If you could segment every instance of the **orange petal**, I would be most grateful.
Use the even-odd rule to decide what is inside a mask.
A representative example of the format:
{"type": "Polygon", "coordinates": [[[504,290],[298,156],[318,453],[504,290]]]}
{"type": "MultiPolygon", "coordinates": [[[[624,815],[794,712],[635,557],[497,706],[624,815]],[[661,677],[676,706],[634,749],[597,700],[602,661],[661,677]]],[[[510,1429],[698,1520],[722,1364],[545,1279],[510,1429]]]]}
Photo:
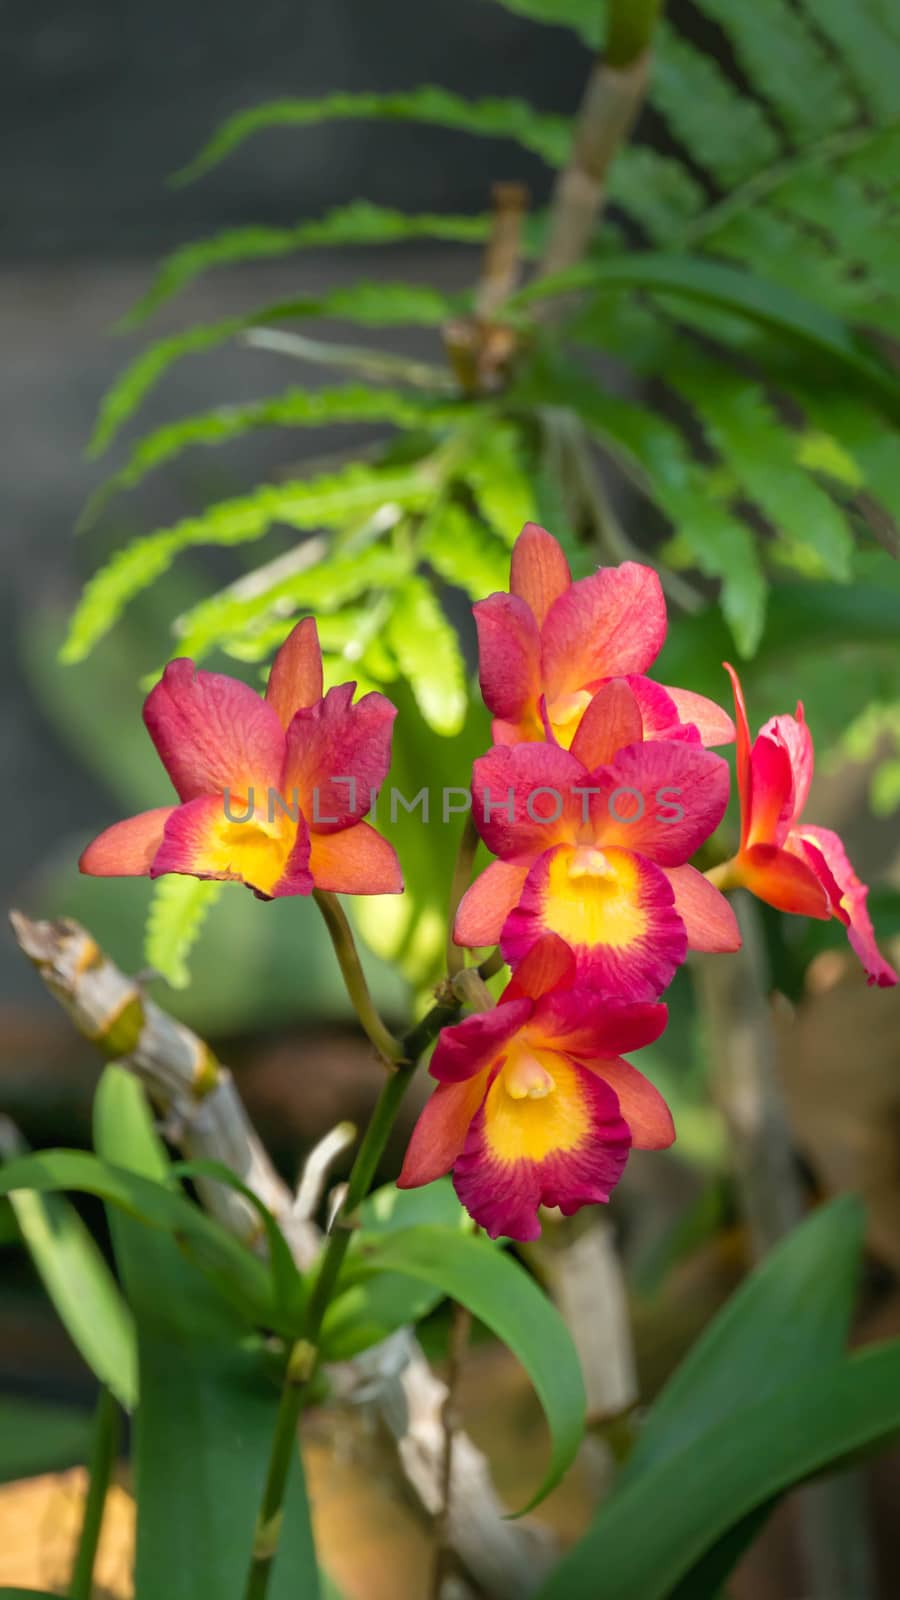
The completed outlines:
{"type": "Polygon", "coordinates": [[[584,1065],[602,1079],[614,1090],[619,1102],[620,1113],[630,1128],[633,1147],[641,1149],[660,1149],[669,1147],[675,1140],[675,1129],[670,1110],[662,1095],[644,1075],[624,1058],[614,1058],[601,1061],[585,1061],[584,1065]]]}
{"type": "Polygon", "coordinates": [[[675,908],[685,925],[689,948],[697,951],[720,952],[737,950],[741,945],[741,937],[736,918],[727,898],[700,872],[689,864],[673,868],[662,868],[675,893],[675,908]]]}
{"type": "Polygon", "coordinates": [[[625,680],[621,678],[613,678],[603,684],[594,695],[583,714],[571,746],[571,754],[591,772],[612,761],[621,749],[628,745],[641,742],[643,738],[643,717],[637,698],[625,680]]]}
{"type": "Polygon", "coordinates": [[[826,890],[810,867],[786,850],[772,845],[758,844],[740,853],[735,863],[735,879],[759,898],[776,909],[825,921],[832,914],[826,890]]]}
{"type": "Polygon", "coordinates": [[[323,668],[315,618],[308,617],[299,622],[285,640],[274,658],[265,694],[266,699],[276,712],[284,730],[288,727],[297,709],[308,708],[323,697],[323,668]]]}
{"type": "Polygon", "coordinates": [[[569,567],[559,542],[546,530],[534,523],[527,523],[514,544],[511,560],[510,591],[528,604],[540,629],[552,603],[570,587],[572,581],[569,567]]]}
{"type": "Polygon", "coordinates": [[[81,873],[103,877],[144,875],[149,873],[152,862],[162,842],[166,822],[174,811],[175,807],[158,807],[114,824],[92,841],[81,855],[79,866],[81,873]]]}
{"type": "Polygon", "coordinates": [[[398,1188],[411,1188],[421,1186],[447,1174],[463,1149],[471,1123],[483,1100],[486,1091],[487,1071],[470,1079],[455,1083],[439,1083],[426,1104],[414,1128],[397,1182],[398,1188]]]}
{"type": "Polygon", "coordinates": [[[531,863],[520,864],[495,861],[484,870],[464,895],[457,912],[453,936],[455,943],[472,948],[497,945],[507,915],[519,899],[531,863]]]}
{"type": "Polygon", "coordinates": [[[316,888],[338,893],[353,894],[395,894],[404,892],[402,873],[394,847],[368,823],[361,822],[339,832],[330,834],[312,833],[309,866],[316,888]]]}

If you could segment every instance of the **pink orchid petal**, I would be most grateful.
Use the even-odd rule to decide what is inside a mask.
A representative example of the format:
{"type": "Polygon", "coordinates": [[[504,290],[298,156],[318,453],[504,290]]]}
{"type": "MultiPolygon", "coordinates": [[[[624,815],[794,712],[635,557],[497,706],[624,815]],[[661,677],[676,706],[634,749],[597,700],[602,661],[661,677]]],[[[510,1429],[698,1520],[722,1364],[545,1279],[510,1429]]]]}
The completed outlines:
{"type": "Polygon", "coordinates": [[[309,837],[302,815],[296,824],[286,819],[278,832],[249,818],[244,821],[229,820],[221,796],[201,796],[174,809],[166,822],[163,840],[151,866],[150,876],[154,878],[172,872],[201,878],[243,882],[265,898],[309,893],[313,885],[308,869],[309,837]]]}
{"type": "Polygon", "coordinates": [[[494,946],[498,943],[503,925],[509,912],[518,901],[528,873],[530,863],[509,863],[496,860],[484,870],[465,893],[458,908],[454,925],[453,938],[456,944],[470,948],[494,946]]]}
{"type": "Polygon", "coordinates": [[[283,642],[273,661],[267,685],[265,698],[275,711],[283,728],[287,729],[297,710],[310,707],[323,697],[323,667],[315,618],[307,617],[300,621],[283,642]]]}
{"type": "Polygon", "coordinates": [[[595,693],[583,714],[571,746],[571,754],[590,771],[611,762],[622,747],[641,741],[644,736],[644,724],[639,701],[629,681],[621,677],[606,680],[595,693]]]}
{"type": "Polygon", "coordinates": [[[754,742],[751,753],[751,817],[747,840],[748,847],[758,844],[782,845],[786,839],[795,810],[794,801],[794,777],[788,750],[782,741],[773,737],[759,734],[754,742]]]}
{"type": "Polygon", "coordinates": [[[665,602],[657,574],[650,567],[626,561],[617,567],[605,568],[575,583],[551,605],[541,633],[544,687],[548,700],[595,685],[606,678],[646,672],[660,651],[666,634],[665,602]]]}
{"type": "Polygon", "coordinates": [[[727,807],[730,781],[726,760],[701,746],[679,741],[652,741],[623,748],[611,763],[592,775],[589,782],[599,790],[596,800],[597,839],[604,850],[609,843],[644,854],[660,865],[678,866],[688,859],[719,825],[727,807]]]}
{"type": "MultiPolygon", "coordinates": [[[[878,950],[874,931],[866,905],[868,889],[855,872],[838,835],[831,830],[806,824],[799,831],[799,841],[807,861],[823,883],[834,913],[847,927],[849,941],[865,970],[869,986],[890,987],[898,983],[898,974],[878,950]]],[[[790,849],[796,848],[797,834],[788,840],[790,849]]]]}
{"type": "Polygon", "coordinates": [[[574,1056],[586,1063],[641,1048],[656,1041],[665,1030],[668,1014],[666,1004],[653,1002],[629,1004],[578,987],[550,992],[539,999],[529,1026],[529,1037],[574,1056]]]}
{"type": "Polygon", "coordinates": [[[686,863],[682,866],[663,869],[674,891],[675,907],[685,926],[690,950],[709,952],[725,952],[739,949],[742,941],[736,917],[726,897],[700,872],[686,863]]]}
{"type": "Polygon", "coordinates": [[[783,844],[792,825],[801,815],[808,796],[814,769],[814,751],[810,731],[804,719],[802,703],[797,704],[797,716],[783,715],[771,718],[760,731],[758,739],[771,739],[785,751],[791,772],[791,792],[785,799],[774,843],[783,844]]]}
{"type": "Polygon", "coordinates": [[[473,607],[478,636],[480,687],[485,704],[495,717],[517,724],[523,719],[533,715],[540,692],[540,637],[534,615],[525,601],[514,595],[496,592],[473,607]]]}
{"type": "Polygon", "coordinates": [[[591,781],[581,763],[567,751],[549,744],[528,743],[515,746],[498,746],[473,763],[473,815],[478,831],[492,853],[504,859],[534,856],[560,840],[574,838],[582,824],[585,800],[578,790],[591,781]]]}
{"type": "Polygon", "coordinates": [[[493,1064],[504,1054],[509,1042],[525,1025],[533,1011],[533,1002],[526,996],[495,1007],[489,1011],[475,1013],[442,1030],[429,1065],[430,1074],[442,1082],[458,1082],[470,1078],[493,1064]]]}
{"type": "Polygon", "coordinates": [[[515,969],[545,932],[553,932],[570,944],[577,961],[577,983],[624,1002],[653,1000],[663,991],[688,952],[684,926],[674,909],[672,888],[662,871],[642,856],[616,848],[602,850],[609,876],[596,882],[589,877],[570,878],[575,850],[563,844],[548,851],[532,865],[518,904],[510,913],[501,932],[500,947],[505,958],[515,969]]]}
{"type": "Polygon", "coordinates": [[[336,833],[312,833],[310,842],[309,867],[315,887],[329,892],[359,895],[398,894],[403,892],[403,879],[399,861],[393,845],[366,822],[360,822],[336,833]]]}
{"type": "Polygon", "coordinates": [[[727,661],[723,665],[731,680],[735,706],[736,750],[736,773],[739,796],[741,820],[741,831],[740,836],[741,850],[747,844],[751,822],[751,772],[750,757],[751,743],[748,719],[742,687],[735,669],[727,661]]]}
{"type": "Polygon", "coordinates": [[[652,1150],[668,1148],[676,1140],[675,1128],[670,1110],[662,1095],[646,1077],[625,1059],[617,1058],[585,1064],[608,1084],[618,1098],[620,1113],[630,1130],[633,1148],[652,1150]]]}
{"type": "Polygon", "coordinates": [[[534,1239],[540,1235],[539,1205],[556,1206],[569,1216],[586,1204],[606,1202],[624,1170],[631,1144],[627,1123],[621,1117],[615,1093],[598,1077],[560,1056],[553,1063],[554,1090],[545,1100],[512,1100],[505,1087],[502,1073],[498,1073],[470,1127],[462,1153],[454,1160],[453,1179],[457,1195],[472,1217],[493,1238],[534,1239]],[[546,1153],[534,1160],[536,1142],[546,1153]]]}
{"type": "Polygon", "coordinates": [[[511,560],[510,591],[528,605],[540,629],[553,602],[569,588],[572,582],[570,569],[558,541],[543,528],[533,523],[527,523],[515,542],[511,560]]]}
{"type": "Polygon", "coordinates": [[[175,807],[158,807],[111,825],[89,844],[80,857],[79,868],[82,873],[102,877],[147,875],[162,841],[166,823],[175,807]]]}
{"type": "Polygon", "coordinates": [[[413,1130],[396,1185],[402,1189],[415,1188],[432,1182],[448,1173],[464,1147],[471,1123],[482,1103],[487,1089],[487,1074],[459,1083],[439,1083],[424,1107],[413,1130]]]}
{"type": "Polygon", "coordinates": [[[367,693],[355,706],[352,702],[355,685],[351,683],[332,688],[322,700],[296,713],[288,729],[283,784],[286,801],[296,800],[312,832],[322,833],[338,831],[360,821],[369,810],[390,766],[392,726],[397,710],[380,692],[367,693]]]}
{"type": "Polygon", "coordinates": [[[557,935],[547,934],[538,941],[517,967],[501,998],[501,1004],[522,996],[537,1000],[555,990],[568,988],[574,980],[576,969],[575,959],[571,950],[557,935]]]}
{"type": "Polygon", "coordinates": [[[681,723],[692,725],[697,728],[702,743],[707,747],[717,746],[734,742],[736,735],[735,724],[727,712],[713,700],[689,690],[667,686],[666,693],[674,703],[681,723]]]}
{"type": "Polygon", "coordinates": [[[247,685],[232,677],[197,670],[189,659],[183,658],[169,662],[161,679],[148,696],[143,711],[145,724],[180,798],[185,802],[201,795],[221,795],[226,789],[237,797],[245,797],[250,787],[256,787],[258,804],[264,791],[279,784],[285,748],[285,735],[274,709],[247,685]]]}

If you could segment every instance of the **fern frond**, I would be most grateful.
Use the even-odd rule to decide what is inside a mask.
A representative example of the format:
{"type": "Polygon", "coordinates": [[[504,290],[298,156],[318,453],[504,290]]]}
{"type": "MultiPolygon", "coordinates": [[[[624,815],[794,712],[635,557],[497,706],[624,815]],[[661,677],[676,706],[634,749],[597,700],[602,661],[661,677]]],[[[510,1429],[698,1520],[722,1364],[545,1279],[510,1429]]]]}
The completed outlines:
{"type": "Polygon", "coordinates": [[[696,164],[709,172],[725,188],[742,181],[764,164],[777,158],[781,142],[758,104],[735,87],[712,59],[697,50],[668,25],[659,25],[650,99],[696,164]]]}
{"type": "Polygon", "coordinates": [[[403,324],[438,325],[457,314],[465,302],[462,297],[451,298],[427,285],[364,282],[317,296],[278,302],[240,316],[197,327],[159,341],[141,354],[121,374],[102,401],[88,453],[95,457],[105,450],[126,421],[173,364],[187,355],[205,352],[254,327],[313,317],[332,317],[377,327],[403,324]]]}
{"type": "Polygon", "coordinates": [[[348,519],[371,513],[388,501],[410,506],[423,504],[434,489],[427,472],[420,464],[410,468],[382,468],[352,463],[338,472],[309,480],[299,480],[280,485],[264,485],[247,496],[215,504],[201,514],[137,540],[120,550],[86,585],[62,647],[60,660],[72,663],[83,659],[119,618],[132,599],[164,573],[186,548],[204,545],[230,546],[259,539],[276,523],[302,530],[334,526],[348,519]]]}
{"type": "Polygon", "coordinates": [[[789,134],[801,143],[821,138],[825,133],[847,126],[860,109],[834,57],[824,49],[801,13],[785,0],[756,0],[750,5],[728,0],[694,0],[701,11],[715,20],[732,43],[737,59],[755,90],[767,100],[789,134]]]}
{"type": "Polygon", "coordinates": [[[409,561],[384,544],[374,544],[352,555],[332,554],[311,564],[300,563],[287,571],[280,569],[267,583],[256,573],[250,594],[243,580],[200,602],[178,620],[179,651],[197,662],[219,646],[243,660],[262,660],[284,637],[284,620],[303,610],[328,613],[339,610],[367,593],[394,589],[407,573],[409,561]]]}
{"type": "Polygon", "coordinates": [[[584,43],[594,50],[600,47],[604,36],[604,9],[601,0],[499,0],[500,4],[507,10],[537,22],[567,27],[577,33],[584,43]]]}
{"type": "Polygon", "coordinates": [[[423,718],[433,730],[447,737],[459,733],[465,720],[467,701],[464,666],[457,633],[445,615],[430,585],[421,576],[411,575],[400,587],[387,625],[387,639],[403,674],[408,680],[423,718]]]}
{"type": "Polygon", "coordinates": [[[390,93],[336,93],[320,99],[294,99],[264,104],[238,113],[223,122],[192,162],[173,177],[175,184],[188,183],[210,170],[247,138],[266,128],[310,126],[324,121],[373,119],[430,124],[477,135],[513,140],[544,159],[551,166],[561,166],[567,158],[572,139],[569,119],[540,112],[523,100],[494,98],[470,101],[437,86],[423,86],[414,90],[390,93]]]}
{"type": "Polygon", "coordinates": [[[477,434],[461,465],[459,475],[470,488],[487,523],[507,546],[511,546],[525,523],[536,519],[537,507],[533,482],[524,457],[522,441],[519,432],[512,424],[502,423],[494,426],[484,426],[477,434]]]}
{"type": "Polygon", "coordinates": [[[509,575],[509,546],[472,517],[457,503],[445,500],[440,502],[427,516],[418,540],[418,551],[445,583],[461,589],[474,601],[506,587],[509,575]]]}
{"type": "Polygon", "coordinates": [[[878,0],[856,0],[849,6],[842,0],[805,0],[805,8],[811,20],[833,45],[858,89],[866,105],[880,122],[887,123],[896,118],[898,105],[898,84],[900,80],[900,41],[880,20],[878,0]]]}
{"type": "Polygon", "coordinates": [[[122,318],[121,329],[134,329],[156,311],[160,306],[210,268],[278,258],[305,249],[327,246],[374,245],[421,239],[476,245],[488,238],[492,219],[488,216],[412,215],[359,200],[335,209],[322,218],[306,221],[292,227],[249,226],[225,230],[211,237],[181,247],[163,260],[145,296],[122,318]]]}
{"type": "Polygon", "coordinates": [[[681,163],[642,145],[633,144],[621,150],[609,173],[607,191],[610,200],[638,223],[652,242],[664,243],[682,233],[691,220],[699,215],[705,203],[705,191],[681,163]]]}
{"type": "Polygon", "coordinates": [[[217,446],[253,430],[269,427],[286,428],[385,422],[399,427],[441,429],[459,420],[465,402],[453,403],[444,397],[352,384],[316,390],[289,389],[277,396],[241,405],[219,407],[163,426],[141,439],[133,448],[125,465],[94,492],[82,516],[80,526],[89,524],[113,494],[136,486],[154,469],[180,455],[185,450],[196,445],[217,446]]]}
{"type": "MultiPolygon", "coordinates": [[[[677,497],[679,538],[699,571],[720,581],[720,605],[740,653],[745,658],[755,655],[765,626],[767,585],[752,531],[725,506],[712,498],[704,485],[704,475],[698,474],[677,497]]],[[[677,504],[670,501],[670,511],[675,517],[677,504]]]]}
{"type": "Polygon", "coordinates": [[[153,884],[144,937],[144,957],[147,964],[165,978],[172,988],[183,989],[189,986],[190,978],[187,956],[199,937],[205,919],[224,888],[222,881],[197,879],[176,874],[167,874],[153,884]]]}

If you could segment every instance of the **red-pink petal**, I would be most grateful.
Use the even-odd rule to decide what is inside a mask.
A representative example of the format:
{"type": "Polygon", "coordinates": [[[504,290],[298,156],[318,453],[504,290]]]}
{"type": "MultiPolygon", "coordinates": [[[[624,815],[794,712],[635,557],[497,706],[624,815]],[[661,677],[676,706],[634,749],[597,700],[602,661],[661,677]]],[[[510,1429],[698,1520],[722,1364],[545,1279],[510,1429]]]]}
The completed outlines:
{"type": "Polygon", "coordinates": [[[633,1148],[653,1150],[667,1148],[675,1141],[675,1128],[670,1110],[662,1095],[648,1079],[625,1059],[618,1058],[584,1063],[608,1084],[618,1097],[620,1113],[630,1129],[633,1148]]]}
{"type": "Polygon", "coordinates": [[[458,1083],[439,1083],[424,1107],[413,1130],[396,1185],[404,1189],[418,1187],[432,1182],[448,1173],[464,1146],[471,1123],[485,1096],[488,1075],[458,1083]]]}
{"type": "Polygon", "coordinates": [[[500,949],[514,969],[542,935],[552,931],[570,945],[577,960],[577,983],[625,1002],[653,1000],[663,991],[688,952],[685,929],[673,906],[673,892],[663,872],[642,856],[616,848],[603,851],[610,878],[594,883],[590,876],[569,881],[570,862],[577,852],[564,844],[548,851],[532,865],[517,906],[510,912],[501,934],[500,949]]]}
{"type": "Polygon", "coordinates": [[[267,685],[265,698],[275,711],[283,728],[287,729],[297,710],[310,707],[323,696],[323,666],[315,618],[309,617],[300,621],[286,638],[274,658],[267,685]]]}
{"type": "MultiPolygon", "coordinates": [[[[825,828],[804,825],[799,832],[799,841],[807,861],[823,883],[835,915],[847,926],[849,942],[865,969],[869,986],[889,987],[898,983],[898,975],[878,949],[873,928],[866,904],[868,889],[855,872],[838,835],[825,828]]],[[[788,841],[790,848],[796,848],[796,833],[788,841]]]]}
{"type": "Polygon", "coordinates": [[[537,1003],[529,1028],[529,1037],[572,1055],[589,1064],[595,1058],[614,1057],[655,1042],[665,1030],[668,1016],[666,1004],[650,1002],[626,1004],[580,987],[546,993],[537,1003]]]}
{"type": "Polygon", "coordinates": [[[286,802],[295,798],[312,832],[335,832],[361,820],[373,805],[373,795],[383,782],[390,764],[392,727],[397,709],[379,692],[368,693],[356,704],[351,703],[355,685],[351,683],[332,688],[324,698],[296,713],[287,732],[287,749],[283,781],[286,802]]]}
{"type": "Polygon", "coordinates": [[[547,934],[536,943],[519,965],[503,992],[501,1004],[524,995],[536,1001],[556,989],[567,989],[575,979],[576,965],[572,950],[557,935],[547,934]]]}
{"type": "Polygon", "coordinates": [[[457,1082],[470,1078],[494,1063],[514,1036],[519,1032],[532,1014],[533,1002],[525,996],[498,1006],[489,1011],[475,1013],[442,1030],[428,1067],[433,1077],[444,1082],[457,1082]]]}
{"type": "Polygon", "coordinates": [[[478,636],[480,685],[485,704],[495,717],[515,723],[528,716],[535,717],[540,690],[540,637],[534,615],[525,601],[514,595],[495,593],[473,607],[478,636]]]}
{"type": "Polygon", "coordinates": [[[742,687],[735,669],[727,662],[723,665],[731,680],[735,706],[736,750],[736,774],[739,796],[741,819],[740,843],[742,850],[747,843],[751,822],[751,776],[750,755],[751,743],[748,719],[742,687]]]}
{"type": "Polygon", "coordinates": [[[674,891],[675,907],[685,926],[690,950],[710,952],[724,952],[737,950],[741,945],[741,937],[736,917],[726,897],[700,872],[686,863],[682,866],[663,869],[674,891]]]}
{"type": "Polygon", "coordinates": [[[473,769],[473,817],[478,831],[492,853],[506,859],[534,856],[558,841],[574,837],[582,825],[587,799],[578,791],[591,781],[581,763],[567,751],[550,744],[527,743],[515,746],[497,746],[475,762],[473,769]]]}
{"type": "Polygon", "coordinates": [[[484,870],[465,893],[458,908],[454,925],[453,938],[456,944],[470,948],[493,946],[498,943],[503,925],[509,912],[519,899],[529,868],[529,863],[520,864],[495,861],[484,870]]]}
{"type": "Polygon", "coordinates": [[[760,733],[754,742],[751,753],[751,818],[747,841],[748,846],[759,844],[782,845],[786,839],[795,810],[794,801],[794,777],[788,750],[782,740],[760,733]]]}
{"type": "Polygon", "coordinates": [[[626,1164],[632,1138],[613,1091],[593,1074],[560,1056],[554,1067],[555,1089],[545,1102],[511,1101],[499,1072],[470,1127],[463,1150],[454,1163],[453,1180],[457,1195],[476,1222],[494,1238],[503,1236],[525,1241],[538,1237],[541,1231],[537,1213],[540,1205],[556,1206],[569,1216],[585,1205],[607,1201],[626,1164]],[[529,1135],[535,1117],[544,1111],[554,1101],[552,1115],[560,1134],[559,1144],[537,1160],[528,1158],[534,1142],[529,1135]]]}
{"type": "Polygon", "coordinates": [[[736,736],[735,724],[729,714],[713,700],[689,690],[667,686],[666,693],[674,703],[680,720],[684,724],[690,724],[697,728],[702,743],[708,747],[731,743],[736,736]]]}
{"type": "Polygon", "coordinates": [[[584,711],[571,745],[571,754],[590,772],[612,761],[622,747],[641,741],[644,736],[644,724],[641,707],[629,681],[623,678],[612,678],[601,685],[584,711]]]}
{"type": "Polygon", "coordinates": [[[82,873],[103,877],[147,875],[161,843],[166,823],[175,807],[158,807],[114,824],[105,830],[86,847],[79,860],[79,868],[82,873]]]}
{"type": "Polygon", "coordinates": [[[624,748],[612,762],[591,776],[589,782],[599,790],[595,803],[596,837],[604,850],[609,843],[644,854],[660,865],[680,865],[689,858],[719,825],[727,807],[730,781],[726,760],[701,746],[680,741],[653,741],[624,748]]]}
{"type": "Polygon", "coordinates": [[[595,685],[606,678],[646,672],[661,649],[666,633],[665,602],[657,574],[649,567],[627,561],[618,567],[606,568],[573,584],[550,608],[541,634],[544,687],[548,700],[595,685]]]}
{"type": "Polygon", "coordinates": [[[335,833],[314,832],[310,839],[309,869],[316,888],[331,892],[357,895],[398,894],[403,892],[403,879],[399,861],[393,845],[366,822],[360,822],[335,833]]]}
{"type": "Polygon", "coordinates": [[[169,662],[161,679],[148,696],[143,711],[145,724],[180,798],[185,802],[201,795],[222,794],[226,789],[240,799],[253,785],[259,793],[279,784],[285,749],[285,735],[274,709],[247,685],[226,675],[198,671],[191,660],[183,658],[169,662]]]}
{"type": "Polygon", "coordinates": [[[533,523],[526,523],[513,548],[511,563],[510,592],[526,602],[540,629],[553,602],[569,588],[572,581],[569,567],[561,547],[556,539],[543,528],[533,523]]]}
{"type": "Polygon", "coordinates": [[[783,749],[787,758],[791,775],[790,794],[785,793],[783,808],[779,819],[776,837],[772,842],[783,844],[792,825],[801,815],[807,799],[814,769],[814,751],[811,735],[804,719],[802,703],[797,703],[797,716],[783,715],[771,718],[760,731],[757,743],[763,739],[772,740],[783,749]]]}
{"type": "Polygon", "coordinates": [[[734,880],[775,909],[826,921],[832,912],[828,894],[816,873],[808,862],[786,849],[768,844],[758,844],[741,851],[734,864],[734,880]]]}

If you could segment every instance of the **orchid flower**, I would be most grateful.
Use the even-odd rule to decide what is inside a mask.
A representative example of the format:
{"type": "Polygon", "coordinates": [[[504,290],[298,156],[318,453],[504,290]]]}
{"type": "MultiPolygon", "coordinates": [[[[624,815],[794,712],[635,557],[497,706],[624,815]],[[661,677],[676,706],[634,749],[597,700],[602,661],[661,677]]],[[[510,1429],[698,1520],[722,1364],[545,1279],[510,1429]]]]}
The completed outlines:
{"type": "Polygon", "coordinates": [[[144,704],[144,721],[178,795],[179,804],[155,808],[109,827],[87,847],[80,860],[81,871],[98,876],[182,874],[243,882],[263,899],[311,892],[314,888],[352,894],[400,893],[404,885],[394,848],[363,820],[388,769],[395,708],[380,693],[369,693],[353,705],[354,683],[339,685],[323,696],[322,661],[314,619],[307,618],[293,629],[274,659],[264,698],[238,679],[199,670],[186,658],[171,661],[144,704]]]}
{"type": "Polygon", "coordinates": [[[455,1190],[471,1216],[491,1235],[526,1240],[539,1236],[538,1206],[557,1206],[568,1216],[586,1204],[606,1201],[622,1173],[631,1147],[657,1149],[669,1146],[675,1137],[671,1114],[654,1085],[619,1054],[653,1042],[664,1030],[668,1014],[664,1004],[618,1005],[571,986],[577,973],[574,958],[563,942],[551,935],[541,940],[521,964],[494,1009],[474,1014],[442,1031],[428,1070],[439,1082],[416,1123],[398,1182],[401,1188],[418,1187],[452,1171],[455,1190]]]}
{"type": "Polygon", "coordinates": [[[720,823],[729,799],[728,763],[698,744],[682,741],[641,741],[641,710],[629,685],[614,680],[596,693],[568,751],[552,743],[496,746],[473,764],[473,817],[481,837],[498,860],[487,867],[461,899],[453,932],[457,945],[499,947],[514,968],[547,931],[560,936],[576,953],[580,983],[630,1001],[653,999],[661,993],[690,949],[728,951],[741,944],[735,918],[724,897],[687,861],[720,823]]]}
{"type": "Polygon", "coordinates": [[[549,736],[568,749],[594,693],[606,679],[624,677],[638,702],[643,718],[643,737],[671,739],[684,736],[684,726],[693,726],[704,745],[719,745],[735,738],[731,718],[711,700],[690,691],[662,687],[644,676],[663,646],[667,628],[665,601],[657,574],[647,566],[628,561],[573,583],[564,553],[554,536],[535,524],[526,524],[513,547],[509,593],[496,593],[473,606],[479,641],[480,679],[484,701],[494,717],[493,736],[497,745],[543,740],[549,736]]]}
{"type": "Polygon", "coordinates": [[[726,663],[734,691],[737,733],[737,774],[741,813],[741,835],[738,855],[709,874],[721,888],[742,886],[776,909],[824,920],[834,915],[847,927],[849,942],[866,970],[868,985],[891,986],[898,982],[897,973],[879,953],[866,904],[868,890],[855,873],[837,833],[801,820],[813,775],[814,751],[802,704],[798,702],[795,716],[783,715],[769,719],[752,744],[743,692],[737,673],[726,663]]]}

